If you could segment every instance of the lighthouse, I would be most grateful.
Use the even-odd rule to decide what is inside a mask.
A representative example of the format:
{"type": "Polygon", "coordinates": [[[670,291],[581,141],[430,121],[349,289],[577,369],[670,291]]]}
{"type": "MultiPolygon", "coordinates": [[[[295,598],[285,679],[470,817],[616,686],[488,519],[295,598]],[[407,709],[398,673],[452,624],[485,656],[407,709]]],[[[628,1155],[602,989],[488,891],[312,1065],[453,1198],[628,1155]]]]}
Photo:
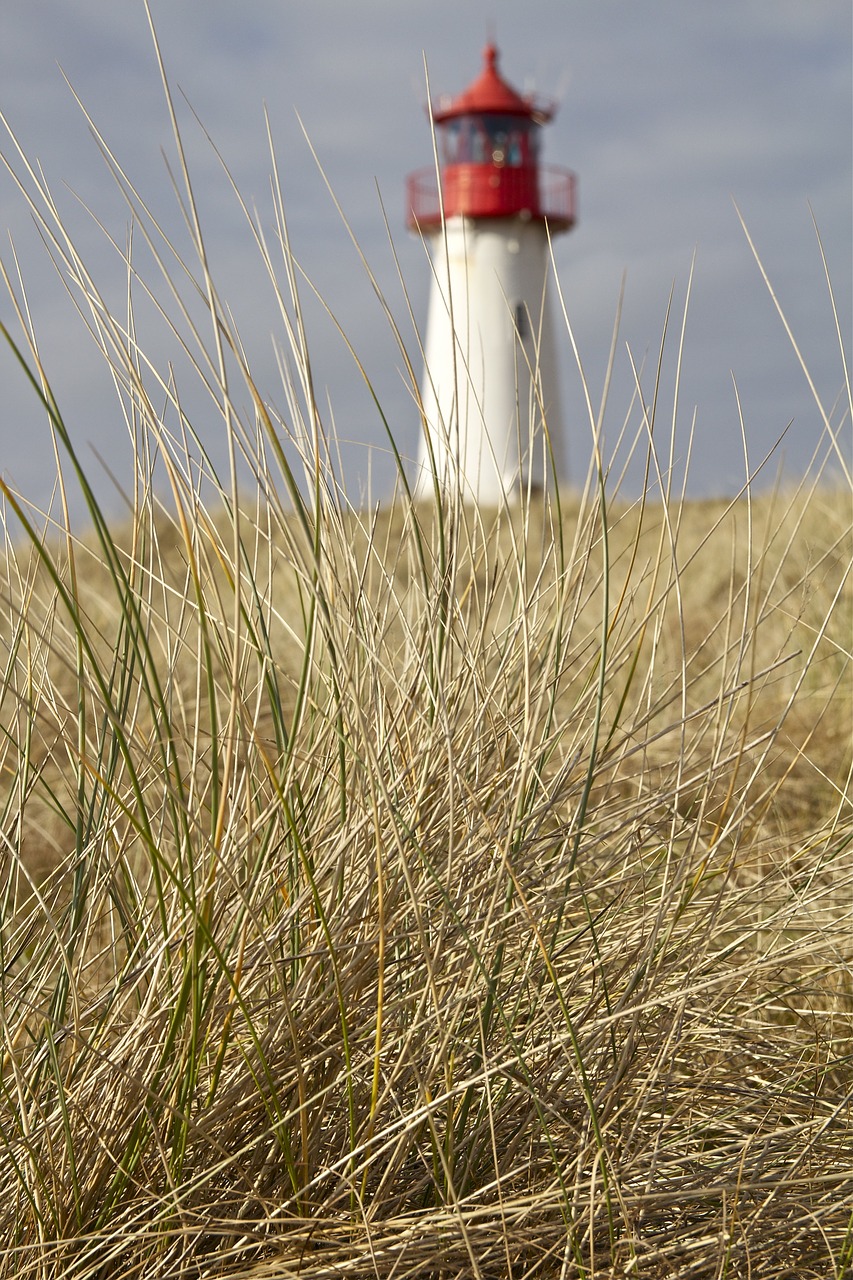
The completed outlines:
{"type": "Polygon", "coordinates": [[[554,115],[554,104],[517,92],[499,73],[497,47],[487,44],[481,74],[462,94],[430,105],[440,156],[440,175],[432,168],[415,172],[407,178],[408,226],[427,240],[432,268],[421,393],[423,431],[414,493],[417,498],[457,490],[465,501],[491,507],[546,487],[552,478],[561,479],[564,449],[554,338],[548,297],[549,237],[570,230],[575,221],[575,176],[567,170],[540,164],[541,129],[554,115]]]}

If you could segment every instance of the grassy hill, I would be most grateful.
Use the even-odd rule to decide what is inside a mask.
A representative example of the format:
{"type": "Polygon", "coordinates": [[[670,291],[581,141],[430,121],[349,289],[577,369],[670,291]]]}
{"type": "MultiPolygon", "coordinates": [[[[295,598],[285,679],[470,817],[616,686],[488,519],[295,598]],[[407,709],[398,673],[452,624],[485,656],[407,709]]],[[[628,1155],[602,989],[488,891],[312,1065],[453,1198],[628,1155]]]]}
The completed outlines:
{"type": "Polygon", "coordinates": [[[3,574],[3,1099],[0,1275],[746,1275],[841,1275],[850,1258],[853,1010],[851,906],[851,529],[841,494],[815,492],[672,506],[542,508],[489,519],[400,508],[368,519],[326,509],[316,523],[273,510],[168,521],[145,510],[124,536],[9,548],[3,574]]]}

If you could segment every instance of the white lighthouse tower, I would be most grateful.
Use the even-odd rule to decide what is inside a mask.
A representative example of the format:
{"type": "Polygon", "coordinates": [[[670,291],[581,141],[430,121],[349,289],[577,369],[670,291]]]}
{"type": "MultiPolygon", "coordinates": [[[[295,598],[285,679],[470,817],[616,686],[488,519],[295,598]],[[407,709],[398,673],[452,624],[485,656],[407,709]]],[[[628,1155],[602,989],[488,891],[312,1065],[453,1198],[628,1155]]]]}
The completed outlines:
{"type": "Polygon", "coordinates": [[[542,489],[554,474],[560,480],[564,447],[553,334],[546,291],[549,259],[548,236],[569,230],[575,222],[575,177],[569,171],[539,164],[540,129],[554,114],[554,105],[518,93],[498,73],[498,49],[488,44],[481,74],[460,96],[431,105],[441,156],[440,192],[434,168],[415,172],[407,180],[408,225],[428,238],[433,269],[426,335],[422,398],[424,427],[414,494],[420,499],[434,495],[436,482],[443,493],[458,489],[464,500],[487,506],[513,500],[523,488],[542,489]]]}

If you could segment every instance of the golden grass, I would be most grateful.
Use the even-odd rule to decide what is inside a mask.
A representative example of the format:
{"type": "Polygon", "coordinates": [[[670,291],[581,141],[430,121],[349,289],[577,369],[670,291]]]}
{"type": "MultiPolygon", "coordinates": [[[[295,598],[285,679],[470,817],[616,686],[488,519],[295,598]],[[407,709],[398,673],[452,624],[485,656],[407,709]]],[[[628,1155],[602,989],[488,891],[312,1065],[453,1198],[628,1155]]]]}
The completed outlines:
{"type": "Polygon", "coordinates": [[[8,552],[3,595],[18,647],[5,681],[4,1196],[5,1275],[532,1275],[727,1274],[839,1274],[849,1225],[853,998],[850,914],[850,534],[836,493],[754,500],[751,574],[742,574],[741,508],[687,503],[678,513],[686,564],[674,592],[659,510],[630,508],[615,517],[604,682],[597,684],[604,588],[593,523],[574,507],[564,513],[564,542],[585,528],[563,566],[547,510],[481,530],[471,518],[458,521],[454,575],[441,602],[435,522],[420,513],[429,581],[411,566],[411,509],[362,522],[330,521],[323,623],[310,624],[310,572],[298,560],[303,530],[287,516],[248,572],[228,563],[228,539],[211,521],[191,552],[161,520],[138,530],[125,564],[135,605],[108,602],[113,578],[91,548],[80,549],[73,628],[32,552],[8,552]],[[221,582],[240,582],[246,617],[236,642],[221,582]],[[300,581],[307,624],[293,625],[300,581]]]}

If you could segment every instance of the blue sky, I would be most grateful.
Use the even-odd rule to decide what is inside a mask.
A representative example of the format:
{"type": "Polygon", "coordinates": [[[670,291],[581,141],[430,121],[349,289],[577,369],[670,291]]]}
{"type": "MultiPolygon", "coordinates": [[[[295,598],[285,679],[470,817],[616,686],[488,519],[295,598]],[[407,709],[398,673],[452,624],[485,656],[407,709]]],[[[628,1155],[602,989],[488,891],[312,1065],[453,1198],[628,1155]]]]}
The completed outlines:
{"type": "MultiPolygon", "coordinates": [[[[247,200],[267,215],[270,167],[263,121],[264,103],[272,120],[293,246],[300,263],[357,347],[404,454],[417,453],[417,420],[395,345],[301,131],[298,113],[363,250],[391,303],[417,364],[417,347],[382,220],[384,203],[416,320],[425,321],[429,274],[422,247],[404,228],[403,191],[406,172],[430,163],[431,143],[425,110],[424,55],[433,93],[459,91],[478,73],[487,36],[501,46],[503,74],[519,87],[560,96],[560,111],[545,137],[545,160],[575,169],[580,183],[580,224],[555,244],[559,276],[587,378],[599,397],[623,274],[625,294],[617,367],[606,426],[608,446],[615,444],[632,396],[629,348],[649,387],[671,289],[677,314],[664,363],[662,432],[669,432],[677,339],[691,261],[696,256],[679,404],[675,467],[682,468],[695,406],[696,424],[689,488],[695,494],[732,493],[745,470],[733,377],[737,385],[753,466],[792,424],[764,474],[800,475],[823,440],[820,414],[755,264],[734,207],[739,206],[827,409],[843,389],[843,368],[811,212],[825,248],[848,356],[851,330],[851,113],[853,109],[851,15],[848,0],[721,0],[713,5],[662,0],[531,1],[518,2],[270,0],[152,1],[153,12],[186,138],[197,196],[221,291],[233,308],[261,390],[283,407],[271,336],[278,325],[242,215],[188,101],[220,150],[247,200]]],[[[0,14],[0,108],[30,158],[39,163],[94,275],[111,303],[121,308],[126,280],[120,262],[82,202],[122,244],[129,216],[62,74],[66,75],[122,164],[170,232],[184,234],[165,165],[175,154],[143,5],[135,0],[7,0],[0,14]]],[[[0,174],[1,257],[13,271],[12,236],[44,360],[75,440],[93,475],[101,472],[100,456],[121,481],[127,473],[127,433],[102,365],[36,233],[24,202],[6,172],[0,174]]],[[[340,339],[318,304],[307,307],[315,377],[335,416],[349,489],[381,495],[390,474],[377,414],[340,339]]],[[[36,504],[48,502],[52,465],[47,427],[11,359],[0,355],[0,471],[36,504]]],[[[591,450],[571,344],[560,335],[571,475],[582,483],[591,450]]],[[[197,425],[215,457],[221,456],[220,427],[201,412],[197,425]]],[[[154,334],[151,349],[164,361],[171,356],[163,334],[154,334]]],[[[0,295],[0,319],[12,325],[11,307],[0,295]]],[[[0,149],[14,160],[13,144],[3,135],[0,149]]]]}

